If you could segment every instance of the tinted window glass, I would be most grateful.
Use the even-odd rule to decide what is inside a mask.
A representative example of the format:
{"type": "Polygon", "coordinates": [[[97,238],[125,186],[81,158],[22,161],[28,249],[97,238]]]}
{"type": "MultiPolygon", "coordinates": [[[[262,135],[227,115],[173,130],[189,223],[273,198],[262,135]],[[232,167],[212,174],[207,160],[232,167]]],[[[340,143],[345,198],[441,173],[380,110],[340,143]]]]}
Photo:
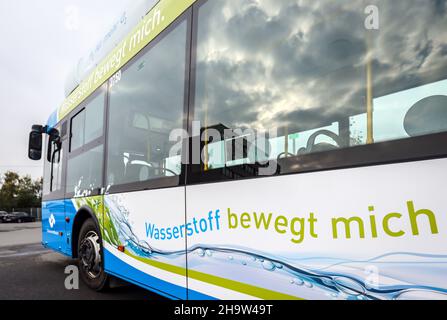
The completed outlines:
{"type": "Polygon", "coordinates": [[[86,104],[84,109],[72,118],[71,123],[71,141],[70,139],[71,151],[67,166],[67,180],[66,193],[75,193],[75,197],[89,196],[93,194],[97,194],[98,188],[102,187],[103,167],[104,158],[103,157],[104,151],[103,140],[105,93],[101,88],[98,93],[94,93],[92,99],[86,104]]]}
{"type": "Polygon", "coordinates": [[[88,105],[86,109],[85,122],[85,144],[86,144],[102,136],[103,134],[104,110],[104,95],[99,95],[88,105]]]}
{"type": "Polygon", "coordinates": [[[63,154],[63,150],[62,148],[58,149],[56,144],[54,142],[53,144],[53,150],[54,150],[52,166],[53,166],[53,176],[51,182],[51,191],[53,192],[57,191],[62,190],[62,182],[63,154]]]}
{"type": "Polygon", "coordinates": [[[183,22],[174,29],[145,53],[134,61],[123,71],[121,80],[111,88],[110,93],[108,164],[107,185],[116,185],[147,181],[159,178],[177,176],[181,171],[181,154],[170,156],[170,150],[174,143],[169,141],[171,130],[183,128],[186,46],[186,22],[183,22]]]}
{"type": "Polygon", "coordinates": [[[408,0],[378,1],[365,1],[212,0],[204,3],[199,9],[195,109],[195,120],[200,121],[205,141],[204,170],[257,162],[267,158],[275,159],[351,147],[364,144],[413,137],[447,130],[447,16],[444,1],[408,0]],[[374,5],[379,19],[365,13],[366,5],[374,5]],[[266,139],[257,139],[256,134],[271,131],[266,139]],[[208,138],[220,133],[221,141],[208,138]],[[241,128],[241,132],[228,131],[241,128]]]}
{"type": "Polygon", "coordinates": [[[68,163],[67,182],[67,193],[75,193],[75,197],[88,196],[92,194],[94,190],[102,186],[103,151],[103,146],[101,146],[94,148],[73,158],[69,159],[68,163]]]}
{"type": "Polygon", "coordinates": [[[95,140],[103,135],[104,111],[104,94],[98,94],[92,101],[88,103],[86,107],[72,119],[71,126],[71,151],[75,150],[95,140]]]}

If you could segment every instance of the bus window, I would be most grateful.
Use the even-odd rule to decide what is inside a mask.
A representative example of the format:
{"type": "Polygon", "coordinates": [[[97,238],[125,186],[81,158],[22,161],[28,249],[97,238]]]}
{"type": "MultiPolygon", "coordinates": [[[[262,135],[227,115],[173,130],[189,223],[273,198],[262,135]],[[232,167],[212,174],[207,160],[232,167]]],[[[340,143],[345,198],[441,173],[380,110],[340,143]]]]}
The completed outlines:
{"type": "Polygon", "coordinates": [[[112,186],[142,183],[160,178],[177,177],[181,174],[181,155],[170,156],[170,149],[175,143],[169,141],[171,130],[183,128],[186,56],[186,35],[187,27],[186,22],[182,22],[143,54],[129,64],[122,72],[122,79],[110,89],[107,170],[107,185],[112,186]]]}
{"type": "Polygon", "coordinates": [[[67,183],[67,193],[72,194],[74,193],[74,197],[80,197],[94,195],[95,189],[102,187],[103,145],[100,146],[89,150],[88,151],[73,157],[70,157],[68,162],[67,183]]]}
{"type": "Polygon", "coordinates": [[[84,134],[85,144],[95,140],[103,135],[104,123],[104,96],[100,95],[91,102],[86,110],[85,119],[85,130],[84,134]]]}
{"type": "Polygon", "coordinates": [[[52,148],[53,152],[52,159],[52,173],[53,175],[51,179],[51,192],[53,192],[58,191],[62,189],[62,174],[63,160],[62,162],[63,156],[63,148],[61,147],[59,148],[53,141],[53,146],[52,148]]]}
{"type": "Polygon", "coordinates": [[[267,133],[268,148],[261,148],[273,160],[329,151],[447,131],[447,13],[438,8],[436,3],[422,0],[372,1],[367,4],[377,6],[380,14],[378,30],[366,28],[365,2],[328,1],[306,2],[279,0],[214,0],[201,2],[198,11],[194,120],[200,121],[204,153],[202,171],[260,162],[257,142],[253,135],[267,133]],[[222,141],[209,140],[207,132],[217,128],[221,131],[241,130],[241,134],[234,135],[232,144],[227,143],[228,134],[222,134],[222,141]],[[237,156],[229,155],[231,151],[245,150],[237,156]]]}
{"type": "Polygon", "coordinates": [[[104,90],[100,89],[99,93],[95,93],[89,102],[87,102],[84,108],[71,118],[70,139],[70,152],[67,167],[67,186],[66,193],[78,197],[96,195],[100,186],[102,188],[104,143],[104,117],[105,95],[104,90]]]}
{"type": "MultiPolygon", "coordinates": [[[[447,14],[440,4],[420,0],[402,1],[383,1],[374,1],[380,10],[380,26],[379,30],[370,34],[369,39],[371,51],[371,58],[369,62],[371,69],[371,101],[372,111],[371,142],[381,142],[427,135],[447,131],[447,31],[445,27],[447,23],[447,14]],[[413,19],[417,15],[417,20],[413,19]]],[[[363,144],[367,143],[367,113],[357,114],[350,118],[353,140],[358,143],[363,144]]]]}
{"type": "Polygon", "coordinates": [[[97,95],[89,104],[87,108],[78,113],[71,121],[70,150],[73,151],[95,140],[103,135],[104,104],[104,95],[97,95]]]}
{"type": "Polygon", "coordinates": [[[251,129],[254,135],[269,133],[268,147],[250,146],[250,137],[237,139],[233,142],[249,149],[243,156],[229,157],[229,148],[236,150],[242,147],[229,147],[228,143],[214,142],[205,146],[208,156],[204,168],[208,169],[254,163],[260,160],[259,154],[267,153],[267,157],[274,160],[309,153],[348,147],[350,143],[349,126],[349,115],[362,113],[365,105],[365,68],[363,63],[368,53],[363,32],[352,28],[353,24],[362,22],[361,18],[348,10],[358,10],[362,15],[364,9],[361,4],[338,5],[328,1],[322,6],[332,10],[331,15],[324,18],[315,11],[302,9],[298,4],[288,1],[274,1],[263,0],[255,2],[242,0],[234,1],[217,0],[205,2],[199,9],[198,18],[197,64],[195,100],[195,120],[199,121],[204,131],[218,127],[229,130],[241,129],[244,134],[251,129]],[[220,148],[224,148],[223,152],[216,152],[220,148]]]}

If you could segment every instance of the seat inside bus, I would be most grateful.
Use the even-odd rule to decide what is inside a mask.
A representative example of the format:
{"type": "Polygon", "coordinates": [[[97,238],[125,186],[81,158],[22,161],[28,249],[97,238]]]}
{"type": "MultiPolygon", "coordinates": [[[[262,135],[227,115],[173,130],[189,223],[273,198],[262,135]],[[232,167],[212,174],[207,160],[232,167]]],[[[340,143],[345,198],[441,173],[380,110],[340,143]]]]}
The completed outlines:
{"type": "Polygon", "coordinates": [[[447,95],[435,95],[423,99],[414,104],[407,113],[404,120],[404,124],[405,130],[409,136],[413,137],[433,133],[447,131],[447,95]]]}
{"type": "Polygon", "coordinates": [[[171,142],[169,142],[169,125],[167,125],[165,120],[148,116],[143,108],[133,108],[131,112],[125,112],[122,119],[124,128],[119,135],[115,135],[117,140],[110,144],[112,149],[109,152],[109,167],[113,167],[113,171],[108,178],[112,185],[146,181],[154,178],[168,176],[172,176],[176,173],[166,167],[166,161],[169,157],[169,150],[171,142]]]}

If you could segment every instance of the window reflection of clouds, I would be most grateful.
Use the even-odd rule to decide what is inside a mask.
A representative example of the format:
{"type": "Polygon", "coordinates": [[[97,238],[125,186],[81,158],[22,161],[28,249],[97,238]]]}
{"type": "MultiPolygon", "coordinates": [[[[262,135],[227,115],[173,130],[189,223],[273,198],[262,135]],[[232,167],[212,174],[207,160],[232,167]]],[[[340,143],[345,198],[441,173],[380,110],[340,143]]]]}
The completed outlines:
{"type": "Polygon", "coordinates": [[[445,1],[424,1],[420,0],[404,1],[379,1],[381,8],[381,30],[375,38],[372,55],[375,60],[375,67],[376,71],[374,77],[377,95],[390,94],[392,88],[397,86],[396,91],[418,86],[424,83],[439,80],[446,77],[447,71],[446,56],[442,54],[442,49],[447,43],[447,16],[445,11],[439,10],[439,4],[444,3],[445,7],[445,1]]]}
{"type": "MultiPolygon", "coordinates": [[[[216,118],[237,126],[248,126],[254,128],[266,128],[285,125],[290,111],[315,109],[323,105],[326,113],[330,112],[329,101],[331,101],[334,110],[343,105],[357,92],[363,93],[361,80],[363,69],[361,56],[365,50],[362,40],[362,32],[351,32],[351,25],[355,23],[363,24],[363,15],[356,16],[338,7],[338,16],[343,18],[345,25],[334,28],[332,20],[328,22],[323,19],[323,12],[300,6],[289,1],[276,2],[270,1],[225,1],[223,10],[219,9],[223,1],[208,2],[202,10],[200,19],[198,62],[199,60],[199,74],[205,75],[208,71],[210,75],[223,75],[211,83],[205,80],[199,90],[210,104],[220,106],[212,109],[217,110],[216,118]],[[344,68],[350,68],[344,71],[344,77],[351,81],[343,83],[338,72],[344,68]],[[233,114],[223,118],[229,110],[244,110],[242,114],[233,114]],[[334,105],[333,92],[338,92],[339,103],[334,105]],[[350,44],[347,55],[345,47],[346,43],[350,44]],[[328,87],[332,87],[332,93],[327,92],[328,87]],[[234,97],[230,101],[224,97],[234,97]],[[317,103],[317,98],[324,103],[317,103]],[[351,22],[345,23],[348,18],[351,22]]],[[[212,110],[209,115],[211,123],[213,118],[212,110]]],[[[358,12],[363,13],[362,7],[358,7],[358,12]]],[[[202,108],[199,102],[195,107],[202,108]]]]}
{"type": "MultiPolygon", "coordinates": [[[[380,11],[380,31],[368,31],[364,29],[366,1],[321,1],[259,0],[236,1],[214,0],[206,3],[199,11],[199,30],[196,102],[196,117],[211,126],[220,123],[233,128],[244,127],[268,129],[287,125],[298,132],[327,126],[341,118],[347,118],[366,113],[366,65],[368,57],[372,59],[375,102],[379,97],[445,78],[447,73],[447,19],[444,1],[430,1],[422,0],[368,1],[367,5],[376,4],[380,11]]],[[[359,121],[363,126],[367,122],[359,121]]]]}
{"type": "Polygon", "coordinates": [[[111,108],[117,109],[124,108],[130,108],[143,110],[154,117],[178,121],[177,125],[170,129],[181,127],[183,110],[183,95],[172,94],[172,92],[184,92],[184,86],[185,69],[184,62],[186,41],[185,37],[186,31],[186,23],[183,23],[181,26],[173,30],[169,36],[169,41],[161,41],[151,50],[138,59],[123,73],[121,81],[111,89],[111,108]],[[171,114],[175,110],[177,116],[171,114]]]}

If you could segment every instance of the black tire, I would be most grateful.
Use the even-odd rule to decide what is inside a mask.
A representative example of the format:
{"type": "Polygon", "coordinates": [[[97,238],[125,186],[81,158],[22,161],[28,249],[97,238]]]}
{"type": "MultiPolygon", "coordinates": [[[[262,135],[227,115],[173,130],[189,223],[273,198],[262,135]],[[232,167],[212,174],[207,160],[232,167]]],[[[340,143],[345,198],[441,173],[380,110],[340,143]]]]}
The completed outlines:
{"type": "Polygon", "coordinates": [[[109,276],[104,271],[103,255],[102,240],[98,229],[93,219],[90,218],[85,221],[80,230],[78,242],[78,264],[81,277],[84,283],[91,289],[99,292],[108,289],[109,281],[109,276]],[[98,259],[100,259],[98,263],[98,259]]]}
{"type": "Polygon", "coordinates": [[[17,223],[20,223],[18,224],[22,223],[22,219],[18,219],[17,223]]]}

